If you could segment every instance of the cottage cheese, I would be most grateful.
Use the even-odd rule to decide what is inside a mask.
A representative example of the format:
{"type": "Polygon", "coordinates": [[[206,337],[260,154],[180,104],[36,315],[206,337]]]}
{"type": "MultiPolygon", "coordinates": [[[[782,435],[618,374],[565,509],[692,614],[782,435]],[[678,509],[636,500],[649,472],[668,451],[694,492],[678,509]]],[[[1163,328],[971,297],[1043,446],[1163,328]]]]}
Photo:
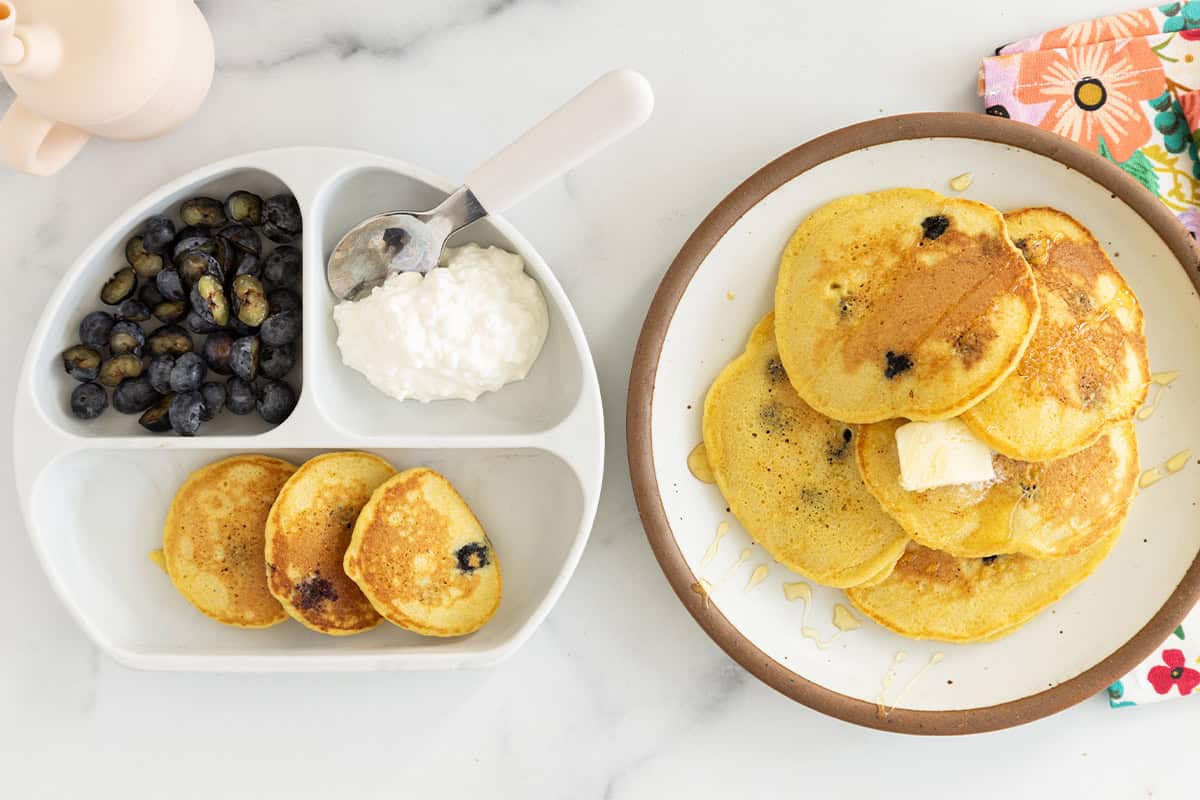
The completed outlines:
{"type": "Polygon", "coordinates": [[[375,387],[397,399],[433,400],[458,398],[474,401],[484,392],[498,390],[506,384],[524,379],[542,349],[548,327],[548,311],[538,284],[524,273],[524,259],[501,248],[472,245],[444,250],[441,266],[424,275],[411,272],[394,274],[362,300],[340,302],[332,312],[339,331],[338,344],[344,364],[362,373],[375,387]]]}

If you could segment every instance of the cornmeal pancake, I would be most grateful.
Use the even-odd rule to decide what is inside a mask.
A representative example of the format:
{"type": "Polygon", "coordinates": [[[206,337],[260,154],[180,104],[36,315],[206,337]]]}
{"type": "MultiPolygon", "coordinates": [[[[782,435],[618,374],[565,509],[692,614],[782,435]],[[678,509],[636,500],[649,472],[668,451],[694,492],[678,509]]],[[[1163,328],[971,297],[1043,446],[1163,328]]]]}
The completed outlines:
{"type": "Polygon", "coordinates": [[[1039,318],[1039,304],[1032,271],[1010,239],[1002,215],[988,205],[919,189],[895,189],[840,198],[817,210],[797,228],[782,255],[775,296],[777,337],[784,367],[799,395],[815,410],[837,420],[866,423],[897,417],[928,421],[954,417],[981,400],[1013,370],[1024,352],[1039,318]]]}
{"type": "Polygon", "coordinates": [[[855,587],[845,590],[850,601],[863,613],[885,627],[907,637],[963,643],[991,640],[1011,633],[1087,578],[1105,559],[1121,534],[1119,526],[1085,550],[1065,558],[1037,559],[1021,555],[1003,555],[985,558],[957,558],[912,542],[887,580],[873,587],[855,587]]]}
{"type": "Polygon", "coordinates": [[[1070,456],[1050,462],[1020,462],[998,454],[993,457],[996,479],[987,483],[945,486],[923,491],[906,491],[901,486],[895,431],[905,421],[895,420],[860,427],[856,450],[859,469],[867,488],[908,534],[920,544],[963,558],[1020,552],[1037,558],[1069,555],[1086,548],[1124,521],[1135,493],[1139,471],[1137,443],[1132,422],[1120,422],[1089,447],[1070,456]]]}
{"type": "Polygon", "coordinates": [[[753,330],[744,353],[724,368],[707,393],[702,424],[705,448],[714,477],[732,513],[752,537],[779,562],[816,582],[837,587],[851,586],[884,576],[902,552],[908,537],[866,490],[853,460],[855,428],[828,418],[806,405],[789,383],[775,343],[773,315],[768,314],[753,330]]]}
{"type": "Polygon", "coordinates": [[[381,619],[355,583],[345,574],[342,565],[356,519],[376,488],[397,472],[389,463],[372,453],[338,452],[320,455],[304,463],[282,489],[266,523],[266,552],[268,587],[289,615],[313,630],[332,635],[351,635],[375,627],[381,619]]]}
{"type": "Polygon", "coordinates": [[[1069,215],[1051,208],[1029,208],[1005,214],[1010,236],[1025,255],[1035,275],[1042,308],[1041,320],[1030,344],[1016,368],[997,389],[963,415],[963,420],[979,438],[1000,453],[1023,461],[1043,461],[1069,455],[1091,444],[1110,424],[1129,419],[1144,400],[1150,378],[1142,311],[1137,299],[1091,233],[1069,215]]]}
{"type": "Polygon", "coordinates": [[[286,613],[268,589],[264,569],[264,534],[268,513],[282,487],[297,467],[280,459],[259,455],[239,455],[216,462],[194,472],[179,489],[166,516],[161,559],[175,588],[200,611],[224,624],[248,628],[267,627],[286,620],[286,613]]]}
{"type": "Polygon", "coordinates": [[[358,583],[377,611],[394,624],[417,633],[435,636],[457,636],[477,631],[495,614],[501,600],[502,580],[498,557],[477,518],[447,479],[431,469],[417,468],[399,473],[378,488],[358,518],[344,561],[345,572],[358,583]]]}

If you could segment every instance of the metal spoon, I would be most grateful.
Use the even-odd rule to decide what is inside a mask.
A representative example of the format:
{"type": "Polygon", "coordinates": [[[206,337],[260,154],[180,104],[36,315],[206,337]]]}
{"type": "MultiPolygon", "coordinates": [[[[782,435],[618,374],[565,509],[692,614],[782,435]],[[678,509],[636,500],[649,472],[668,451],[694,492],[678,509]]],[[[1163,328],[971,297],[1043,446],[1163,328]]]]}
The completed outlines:
{"type": "Polygon", "coordinates": [[[392,273],[404,271],[427,272],[436,267],[446,240],[457,231],[491,213],[502,213],[521,199],[640,126],[649,116],[653,107],[652,89],[644,77],[633,70],[623,69],[607,73],[471,173],[464,184],[434,209],[422,212],[394,211],[370,217],[350,230],[333,249],[327,264],[327,280],[334,295],[343,300],[354,300],[370,292],[392,273]]]}

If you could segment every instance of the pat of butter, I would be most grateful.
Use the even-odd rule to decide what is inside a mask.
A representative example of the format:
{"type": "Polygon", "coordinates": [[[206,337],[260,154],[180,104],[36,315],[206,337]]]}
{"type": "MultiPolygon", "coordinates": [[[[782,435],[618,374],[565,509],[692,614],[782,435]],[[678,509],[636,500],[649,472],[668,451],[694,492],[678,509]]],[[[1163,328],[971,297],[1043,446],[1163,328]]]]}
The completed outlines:
{"type": "Polygon", "coordinates": [[[910,422],[898,428],[895,433],[900,464],[902,488],[908,491],[921,491],[943,486],[981,482],[995,479],[991,449],[973,435],[965,423],[958,419],[934,422],[910,422]]]}

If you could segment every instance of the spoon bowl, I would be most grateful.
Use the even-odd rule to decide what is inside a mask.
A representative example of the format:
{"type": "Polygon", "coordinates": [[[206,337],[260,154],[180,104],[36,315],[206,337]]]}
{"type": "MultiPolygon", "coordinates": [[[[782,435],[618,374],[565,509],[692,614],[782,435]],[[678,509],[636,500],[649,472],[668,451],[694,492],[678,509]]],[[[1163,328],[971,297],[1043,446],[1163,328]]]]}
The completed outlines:
{"type": "Polygon", "coordinates": [[[394,211],[372,216],[352,228],[336,245],[326,266],[327,283],[338,300],[353,300],[363,297],[395,273],[410,271],[425,273],[437,266],[444,244],[452,234],[491,213],[501,213],[549,181],[556,178],[643,124],[653,109],[653,93],[646,79],[634,70],[624,69],[607,73],[471,173],[465,184],[429,211],[394,211]]]}
{"type": "Polygon", "coordinates": [[[327,263],[327,279],[333,293],[340,299],[353,301],[359,299],[384,282],[390,274],[411,271],[425,273],[437,267],[445,243],[454,232],[485,216],[485,212],[469,189],[462,187],[433,209],[421,212],[393,211],[370,217],[345,234],[334,248],[327,263]]]}

